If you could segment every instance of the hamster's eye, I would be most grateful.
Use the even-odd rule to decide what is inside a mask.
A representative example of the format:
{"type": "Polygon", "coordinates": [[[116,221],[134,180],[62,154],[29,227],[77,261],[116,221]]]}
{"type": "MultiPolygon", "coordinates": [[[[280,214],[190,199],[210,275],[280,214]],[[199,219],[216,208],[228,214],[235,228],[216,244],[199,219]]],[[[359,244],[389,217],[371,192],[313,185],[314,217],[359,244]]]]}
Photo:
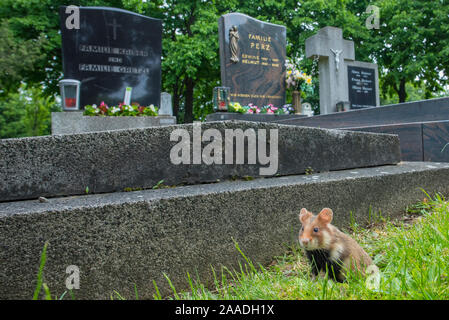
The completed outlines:
{"type": "Polygon", "coordinates": [[[304,231],[304,227],[302,226],[300,231],[302,231],[300,232],[304,231]]]}
{"type": "Polygon", "coordinates": [[[316,227],[312,230],[315,232],[318,232],[319,229],[316,227]]]}

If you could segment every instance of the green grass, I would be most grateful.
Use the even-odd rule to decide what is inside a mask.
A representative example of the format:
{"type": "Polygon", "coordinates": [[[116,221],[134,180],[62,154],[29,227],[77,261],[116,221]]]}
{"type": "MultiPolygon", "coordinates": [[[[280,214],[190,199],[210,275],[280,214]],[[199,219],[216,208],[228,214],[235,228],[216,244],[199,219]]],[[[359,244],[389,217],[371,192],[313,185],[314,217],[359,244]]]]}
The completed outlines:
{"type": "MultiPolygon", "coordinates": [[[[46,255],[48,244],[48,242],[45,242],[43,249],[41,253],[39,270],[38,270],[36,287],[33,296],[32,300],[37,300],[41,291],[41,289],[43,285],[43,270],[45,266],[46,260],[46,255]]],[[[44,289],[47,297],[47,292],[48,288],[45,284],[44,289]]]]}
{"type": "MultiPolygon", "coordinates": [[[[345,230],[365,248],[381,271],[380,278],[377,286],[368,286],[365,278],[351,273],[345,283],[336,283],[326,277],[318,277],[312,281],[310,275],[310,267],[302,250],[296,246],[284,255],[278,258],[268,267],[256,266],[242,253],[237,244],[236,247],[247,262],[234,272],[224,268],[218,272],[214,272],[214,282],[213,289],[208,289],[199,281],[193,281],[189,274],[190,292],[177,292],[167,277],[174,294],[167,299],[238,299],[242,300],[251,299],[400,299],[449,299],[449,205],[438,195],[432,200],[427,200],[409,208],[404,220],[388,221],[382,217],[364,228],[352,222],[350,230],[345,230]]],[[[154,297],[161,300],[160,293],[154,297]]]]}

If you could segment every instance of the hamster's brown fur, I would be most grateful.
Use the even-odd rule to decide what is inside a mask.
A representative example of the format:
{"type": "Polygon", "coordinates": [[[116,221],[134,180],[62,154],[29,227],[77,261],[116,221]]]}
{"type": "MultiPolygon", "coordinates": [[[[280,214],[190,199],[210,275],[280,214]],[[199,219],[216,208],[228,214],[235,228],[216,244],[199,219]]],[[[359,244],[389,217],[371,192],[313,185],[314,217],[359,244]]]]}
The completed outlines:
{"type": "Polygon", "coordinates": [[[335,280],[341,282],[345,280],[347,270],[359,271],[364,276],[367,267],[371,265],[376,268],[368,254],[364,251],[354,239],[340,231],[339,229],[331,224],[333,213],[331,209],[325,207],[317,216],[303,207],[300,212],[299,219],[302,225],[299,235],[299,239],[301,246],[305,249],[306,254],[312,265],[312,270],[314,277],[321,271],[328,272],[329,276],[335,280]]]}

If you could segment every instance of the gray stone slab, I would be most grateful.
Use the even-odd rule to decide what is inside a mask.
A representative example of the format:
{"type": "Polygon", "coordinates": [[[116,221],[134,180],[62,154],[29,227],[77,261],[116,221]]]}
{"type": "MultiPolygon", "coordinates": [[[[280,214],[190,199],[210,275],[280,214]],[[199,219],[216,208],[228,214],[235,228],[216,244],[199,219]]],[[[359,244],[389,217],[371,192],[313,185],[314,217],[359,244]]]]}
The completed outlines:
{"type": "Polygon", "coordinates": [[[166,115],[156,116],[141,116],[137,117],[133,116],[107,116],[103,117],[99,116],[83,116],[83,111],[72,111],[68,112],[52,112],[52,134],[72,134],[103,131],[142,128],[152,127],[156,126],[176,124],[176,117],[166,115]]]}
{"type": "Polygon", "coordinates": [[[449,97],[445,97],[388,105],[379,107],[375,107],[323,115],[321,115],[305,118],[282,119],[279,123],[290,125],[295,125],[311,127],[317,127],[333,129],[344,129],[356,127],[364,127],[386,125],[395,125],[407,123],[415,123],[429,121],[449,120],[449,97]]]}
{"type": "Polygon", "coordinates": [[[320,172],[398,163],[401,159],[398,136],[313,128],[257,122],[233,121],[199,123],[191,124],[89,133],[0,140],[0,201],[6,201],[22,199],[36,199],[40,196],[48,197],[84,194],[87,186],[90,193],[114,192],[122,191],[126,188],[151,188],[163,179],[165,185],[194,184],[246,176],[256,177],[266,175],[261,170],[271,167],[272,171],[271,175],[283,175],[302,174],[310,167],[316,172],[320,172]],[[243,133],[249,129],[261,136],[265,131],[267,139],[259,144],[258,153],[263,147],[274,156],[268,163],[262,163],[258,154],[256,164],[248,164],[248,145],[245,143],[243,164],[236,164],[235,154],[231,164],[205,164],[199,154],[210,144],[203,142],[202,147],[193,136],[193,125],[200,135],[208,129],[216,129],[221,136],[223,151],[222,162],[225,163],[225,155],[227,151],[225,132],[240,129],[243,133]],[[169,157],[173,147],[180,144],[178,136],[171,142],[171,134],[177,129],[185,129],[190,139],[186,142],[192,155],[188,164],[174,164],[169,157]],[[271,138],[278,133],[278,143],[271,143],[271,138]],[[275,146],[279,149],[276,155],[275,146]],[[195,158],[200,161],[196,165],[195,158]]]}
{"type": "Polygon", "coordinates": [[[80,271],[80,289],[73,292],[77,299],[108,299],[115,289],[126,299],[134,299],[134,283],[141,299],[151,299],[154,292],[152,281],[156,282],[163,296],[171,292],[163,273],[168,275],[178,291],[188,289],[186,274],[199,275],[204,284],[213,283],[212,265],[219,275],[223,265],[231,269],[244,262],[234,245],[233,238],[245,254],[256,264],[266,265],[275,257],[285,253],[287,245],[296,244],[299,227],[298,212],[303,206],[315,212],[326,206],[334,209],[334,223],[340,227],[348,227],[352,216],[362,226],[372,215],[381,213],[386,218],[403,214],[406,207],[425,197],[422,188],[432,195],[437,191],[446,197],[449,193],[449,164],[410,162],[392,166],[348,170],[310,175],[280,177],[180,187],[179,188],[57,198],[41,203],[37,200],[0,203],[0,299],[30,299],[35,288],[40,256],[45,241],[49,241],[44,278],[53,295],[59,296],[66,290],[67,266],[76,265],[80,271]]]}

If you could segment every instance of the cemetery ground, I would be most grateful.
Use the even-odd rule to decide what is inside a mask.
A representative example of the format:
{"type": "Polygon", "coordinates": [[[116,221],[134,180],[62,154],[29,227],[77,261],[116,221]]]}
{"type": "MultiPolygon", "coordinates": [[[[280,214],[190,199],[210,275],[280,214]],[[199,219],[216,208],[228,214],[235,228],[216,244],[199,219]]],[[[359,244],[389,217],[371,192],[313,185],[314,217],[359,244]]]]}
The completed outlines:
{"type": "MultiPolygon", "coordinates": [[[[413,300],[442,300],[449,299],[449,203],[437,193],[433,199],[426,193],[423,201],[406,208],[402,217],[397,219],[387,219],[380,213],[372,216],[368,225],[362,226],[353,221],[343,230],[361,244],[382,272],[377,284],[369,286],[366,278],[355,274],[349,274],[347,281],[343,283],[333,282],[325,274],[312,281],[309,263],[299,244],[286,248],[285,254],[277,257],[267,266],[254,263],[247,258],[236,242],[236,248],[247,262],[240,265],[240,270],[231,270],[225,267],[220,270],[211,270],[214,274],[214,284],[207,286],[193,275],[186,273],[186,279],[190,286],[190,291],[177,291],[167,276],[166,278],[172,289],[172,294],[168,296],[161,296],[155,284],[156,292],[153,297],[157,300],[302,300],[394,300],[398,299],[413,300]]],[[[44,283],[42,289],[46,299],[76,299],[76,294],[64,292],[60,297],[53,295],[48,287],[44,283]]],[[[38,286],[34,292],[37,299],[42,283],[42,274],[45,274],[45,250],[44,248],[38,278],[38,286]]],[[[125,300],[118,290],[110,293],[110,300],[125,300]]],[[[139,300],[139,289],[135,287],[135,299],[139,300]]]]}
{"type": "MultiPolygon", "coordinates": [[[[266,267],[255,264],[245,257],[247,264],[241,266],[240,270],[232,271],[225,269],[216,273],[214,289],[208,289],[200,282],[195,282],[193,275],[189,275],[190,292],[177,292],[173,286],[173,294],[165,299],[188,299],[259,300],[284,299],[315,300],[344,299],[350,300],[383,299],[430,300],[441,299],[445,300],[449,298],[449,203],[438,195],[431,201],[429,195],[424,201],[405,209],[403,217],[395,220],[384,218],[381,213],[372,219],[371,223],[364,227],[353,221],[344,231],[361,244],[381,270],[380,284],[371,288],[364,277],[351,273],[345,283],[338,283],[331,280],[325,275],[312,281],[310,267],[306,257],[299,245],[290,247],[283,256],[276,257],[270,265],[266,267]]],[[[110,298],[120,298],[117,292],[110,298]]],[[[236,248],[244,256],[237,244],[236,248]]],[[[161,295],[154,298],[161,299],[161,295]]]]}

